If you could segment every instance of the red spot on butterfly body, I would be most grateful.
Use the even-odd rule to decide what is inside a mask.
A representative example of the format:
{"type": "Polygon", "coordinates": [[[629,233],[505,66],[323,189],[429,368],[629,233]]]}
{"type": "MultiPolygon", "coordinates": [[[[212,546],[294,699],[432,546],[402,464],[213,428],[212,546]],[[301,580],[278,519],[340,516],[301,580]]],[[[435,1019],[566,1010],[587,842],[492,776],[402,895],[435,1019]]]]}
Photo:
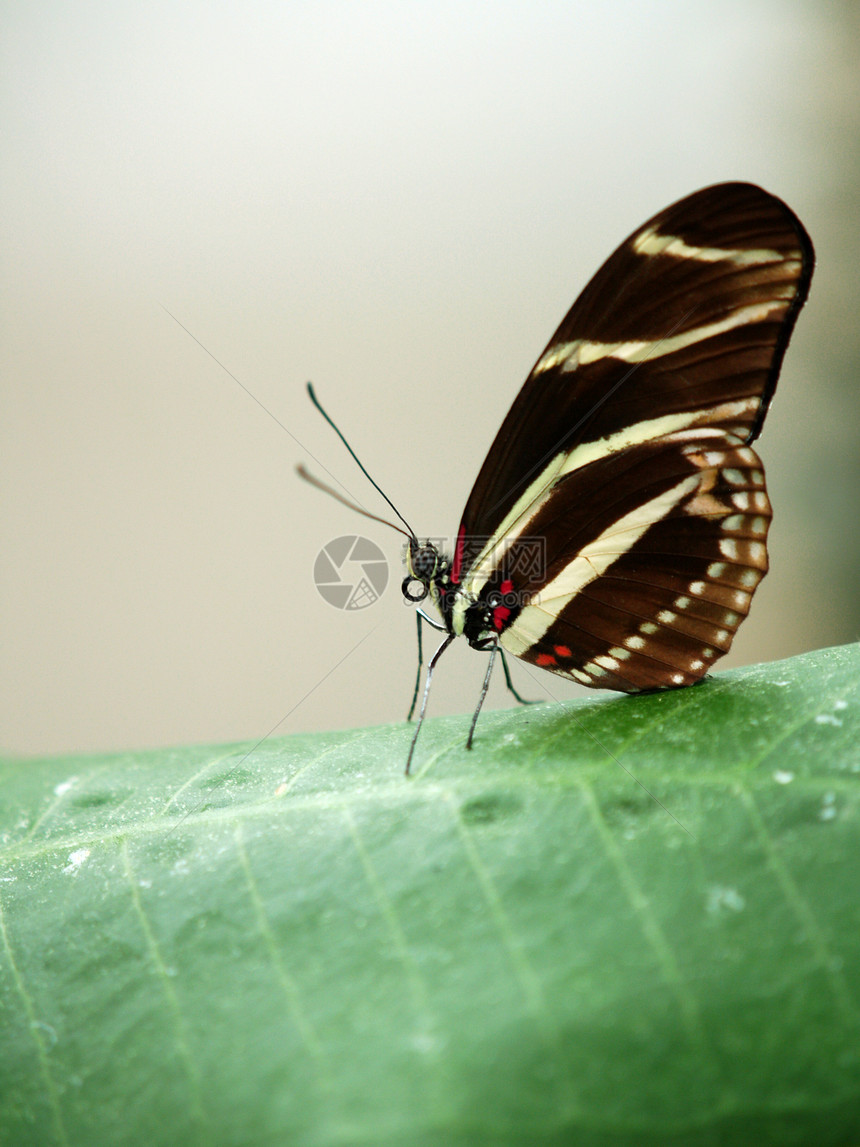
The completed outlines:
{"type": "Polygon", "coordinates": [[[553,655],[545,653],[539,653],[536,658],[536,664],[543,667],[557,664],[556,659],[553,655]]]}
{"type": "Polygon", "coordinates": [[[503,627],[504,623],[511,614],[510,608],[503,606],[497,606],[492,610],[493,623],[494,627],[500,631],[503,627]]]}
{"type": "Polygon", "coordinates": [[[572,656],[571,649],[564,645],[555,645],[554,648],[556,654],[562,658],[569,658],[572,656]]]}

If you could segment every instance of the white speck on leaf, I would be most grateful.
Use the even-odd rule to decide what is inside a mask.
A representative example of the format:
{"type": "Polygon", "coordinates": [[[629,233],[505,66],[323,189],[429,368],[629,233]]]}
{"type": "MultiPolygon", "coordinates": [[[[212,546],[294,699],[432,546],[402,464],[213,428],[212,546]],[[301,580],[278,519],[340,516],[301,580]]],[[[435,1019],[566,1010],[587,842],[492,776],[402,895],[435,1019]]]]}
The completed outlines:
{"type": "Polygon", "coordinates": [[[828,792],[823,795],[822,802],[822,807],[819,812],[819,820],[826,821],[834,819],[837,814],[836,803],[836,795],[832,792],[828,792]]]}
{"type": "Polygon", "coordinates": [[[44,1021],[34,1019],[31,1023],[31,1028],[36,1029],[41,1032],[46,1036],[49,1047],[55,1046],[58,1041],[58,1036],[55,1028],[51,1025],[44,1021]]]}
{"type": "Polygon", "coordinates": [[[53,789],[55,796],[60,797],[64,795],[74,787],[78,782],[78,776],[73,776],[65,781],[58,783],[53,789]]]}
{"type": "Polygon", "coordinates": [[[795,775],[792,771],[786,770],[776,770],[773,774],[774,781],[779,784],[788,784],[793,780],[795,775]]]}
{"type": "Polygon", "coordinates": [[[740,912],[746,907],[745,897],[734,888],[726,886],[715,885],[710,887],[707,891],[706,908],[707,912],[713,915],[723,915],[729,912],[740,912]]]}
{"type": "Polygon", "coordinates": [[[409,1042],[414,1050],[424,1055],[432,1054],[438,1052],[445,1043],[429,1031],[420,1031],[411,1036],[409,1042]]]}
{"type": "Polygon", "coordinates": [[[843,721],[832,714],[820,714],[815,717],[815,723],[822,725],[830,725],[838,727],[842,727],[843,721]]]}
{"type": "Polygon", "coordinates": [[[847,708],[848,702],[843,699],[839,699],[834,704],[834,710],[839,711],[843,710],[847,708]]]}
{"type": "Polygon", "coordinates": [[[91,850],[87,848],[83,848],[74,851],[69,854],[68,863],[63,869],[63,874],[73,874],[77,872],[91,854],[91,850]]]}

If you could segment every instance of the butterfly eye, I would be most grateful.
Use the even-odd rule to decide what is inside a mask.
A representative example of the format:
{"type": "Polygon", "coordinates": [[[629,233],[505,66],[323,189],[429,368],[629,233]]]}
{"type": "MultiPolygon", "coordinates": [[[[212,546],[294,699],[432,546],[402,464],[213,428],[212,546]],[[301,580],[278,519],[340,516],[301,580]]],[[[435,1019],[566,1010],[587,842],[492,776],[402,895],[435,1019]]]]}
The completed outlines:
{"type": "Polygon", "coordinates": [[[439,559],[439,554],[435,547],[429,544],[420,547],[409,554],[409,568],[414,579],[426,583],[431,581],[436,571],[439,559]]]}
{"type": "Polygon", "coordinates": [[[401,590],[404,597],[407,601],[415,603],[423,601],[427,597],[429,590],[428,584],[416,577],[410,575],[403,579],[401,590]],[[419,587],[419,592],[415,593],[410,592],[409,587],[413,585],[419,587]]]}

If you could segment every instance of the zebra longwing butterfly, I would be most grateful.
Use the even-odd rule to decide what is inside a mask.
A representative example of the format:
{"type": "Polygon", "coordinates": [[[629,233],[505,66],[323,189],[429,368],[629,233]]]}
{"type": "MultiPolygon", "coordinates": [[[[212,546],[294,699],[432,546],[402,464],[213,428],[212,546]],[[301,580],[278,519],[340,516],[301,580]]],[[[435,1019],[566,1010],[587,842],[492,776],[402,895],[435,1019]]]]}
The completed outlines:
{"type": "Polygon", "coordinates": [[[699,190],[656,215],[627,238],[589,282],[539,357],[495,438],[466,503],[452,558],[408,531],[404,595],[411,603],[431,599],[443,622],[421,615],[447,635],[429,665],[422,706],[409,761],[423,720],[432,670],[443,650],[458,636],[491,655],[469,736],[469,746],[497,650],[585,685],[631,692],[693,685],[726,653],[768,566],[766,539],[771,516],[762,463],[751,445],[761,430],[795,320],[806,298],[814,264],[813,246],[800,221],[782,201],[752,184],[726,183],[699,190]]]}

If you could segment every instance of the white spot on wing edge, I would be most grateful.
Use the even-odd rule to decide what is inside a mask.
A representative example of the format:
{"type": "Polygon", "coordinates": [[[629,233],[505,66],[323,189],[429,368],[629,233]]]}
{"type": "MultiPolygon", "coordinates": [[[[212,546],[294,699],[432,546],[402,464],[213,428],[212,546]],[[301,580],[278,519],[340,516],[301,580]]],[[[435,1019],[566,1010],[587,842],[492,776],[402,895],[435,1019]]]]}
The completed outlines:
{"type": "Polygon", "coordinates": [[[615,646],[610,649],[609,656],[619,661],[628,660],[631,656],[630,650],[619,646],[615,646]]]}
{"type": "Polygon", "coordinates": [[[737,560],[738,556],[738,547],[735,539],[725,538],[721,538],[718,544],[719,550],[723,556],[730,560],[737,560]]]}
{"type": "Polygon", "coordinates": [[[761,512],[768,513],[771,509],[767,494],[763,491],[759,490],[753,492],[751,496],[753,508],[761,512]]]}

